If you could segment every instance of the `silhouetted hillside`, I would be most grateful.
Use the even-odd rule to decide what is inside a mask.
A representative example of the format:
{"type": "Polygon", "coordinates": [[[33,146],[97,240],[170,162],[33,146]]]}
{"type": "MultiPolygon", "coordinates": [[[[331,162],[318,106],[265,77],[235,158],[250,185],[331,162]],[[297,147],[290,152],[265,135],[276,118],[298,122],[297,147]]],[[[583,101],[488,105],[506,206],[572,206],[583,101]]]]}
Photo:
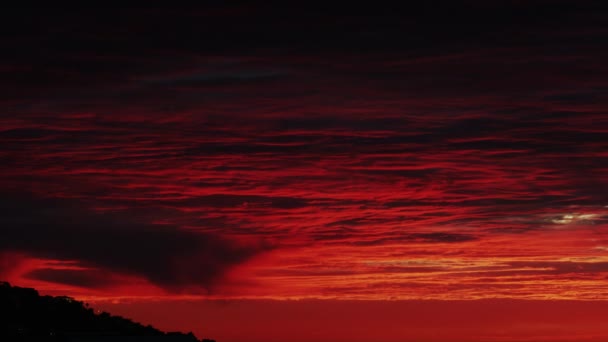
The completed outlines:
{"type": "MultiPolygon", "coordinates": [[[[177,332],[165,333],[149,325],[145,326],[141,324],[119,316],[113,316],[106,312],[97,314],[86,304],[68,297],[40,296],[35,289],[15,287],[6,282],[0,282],[0,340],[7,341],[161,341],[200,342],[192,333],[185,334],[177,332]]],[[[203,342],[213,342],[204,338],[203,342]]]]}

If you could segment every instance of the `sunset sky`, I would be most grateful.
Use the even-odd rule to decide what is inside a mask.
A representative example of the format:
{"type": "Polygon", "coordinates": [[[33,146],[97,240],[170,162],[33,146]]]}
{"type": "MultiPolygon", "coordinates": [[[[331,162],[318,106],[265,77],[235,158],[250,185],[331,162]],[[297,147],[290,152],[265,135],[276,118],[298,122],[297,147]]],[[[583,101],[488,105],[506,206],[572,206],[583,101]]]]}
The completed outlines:
{"type": "Polygon", "coordinates": [[[557,341],[608,341],[608,208],[608,6],[600,1],[470,1],[422,1],[398,8],[283,6],[270,3],[264,6],[226,5],[216,2],[194,8],[164,9],[5,9],[1,15],[0,112],[0,278],[53,295],[69,295],[104,310],[165,329],[188,331],[222,342],[557,341]]]}

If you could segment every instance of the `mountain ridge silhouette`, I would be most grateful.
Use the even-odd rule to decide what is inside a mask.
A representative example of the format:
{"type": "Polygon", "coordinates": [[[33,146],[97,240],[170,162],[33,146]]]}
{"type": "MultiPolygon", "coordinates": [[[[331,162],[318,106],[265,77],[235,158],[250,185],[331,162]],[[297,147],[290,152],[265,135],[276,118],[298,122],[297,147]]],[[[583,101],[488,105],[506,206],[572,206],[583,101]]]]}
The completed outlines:
{"type": "Polygon", "coordinates": [[[106,312],[97,313],[85,303],[66,296],[41,296],[36,289],[13,286],[8,282],[0,281],[0,339],[4,341],[26,342],[33,341],[55,341],[59,342],[86,341],[138,341],[215,342],[209,338],[200,340],[191,332],[187,333],[177,332],[164,332],[149,325],[144,325],[124,317],[112,315],[106,312]]]}

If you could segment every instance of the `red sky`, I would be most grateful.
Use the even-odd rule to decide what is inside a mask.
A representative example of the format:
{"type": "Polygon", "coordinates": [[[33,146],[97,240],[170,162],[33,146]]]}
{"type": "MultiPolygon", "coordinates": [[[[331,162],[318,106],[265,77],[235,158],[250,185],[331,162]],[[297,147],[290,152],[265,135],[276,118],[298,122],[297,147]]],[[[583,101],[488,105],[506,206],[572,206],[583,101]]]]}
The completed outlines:
{"type": "Polygon", "coordinates": [[[222,341],[599,341],[608,339],[606,301],[608,297],[608,148],[606,14],[594,3],[500,2],[492,6],[470,1],[436,10],[418,4],[404,12],[329,11],[217,6],[200,10],[15,13],[3,35],[10,52],[4,63],[0,123],[0,276],[17,285],[35,287],[44,293],[74,296],[106,310],[166,329],[190,331],[222,341]]]}

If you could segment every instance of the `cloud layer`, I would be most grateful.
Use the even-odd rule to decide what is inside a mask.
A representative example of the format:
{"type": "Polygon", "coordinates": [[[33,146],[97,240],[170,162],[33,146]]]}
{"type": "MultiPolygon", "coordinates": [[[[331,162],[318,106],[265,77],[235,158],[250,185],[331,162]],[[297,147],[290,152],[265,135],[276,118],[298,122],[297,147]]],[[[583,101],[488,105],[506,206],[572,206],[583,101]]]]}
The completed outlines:
{"type": "Polygon", "coordinates": [[[5,43],[11,53],[3,67],[7,73],[0,124],[0,186],[5,204],[0,249],[42,259],[77,262],[80,268],[54,271],[32,266],[13,277],[69,283],[87,288],[99,283],[89,269],[141,277],[166,288],[212,284],[230,269],[233,282],[218,287],[219,294],[230,297],[432,298],[453,299],[490,297],[604,299],[608,257],[608,147],[606,22],[594,3],[555,4],[539,13],[544,1],[525,7],[511,1],[487,6],[474,2],[439,11],[413,5],[408,16],[364,16],[352,8],[337,21],[330,13],[304,9],[284,18],[273,8],[213,8],[175,13],[174,20],[157,11],[107,13],[92,24],[83,13],[63,12],[54,16],[30,15],[36,26],[10,22],[15,35],[5,43]],[[15,194],[25,194],[37,200],[18,201],[15,194]]]}
{"type": "Polygon", "coordinates": [[[238,244],[208,233],[187,231],[173,226],[157,224],[138,224],[133,220],[119,215],[91,213],[66,200],[44,201],[25,201],[14,198],[4,198],[1,203],[1,221],[3,228],[0,232],[0,250],[24,253],[32,257],[62,261],[47,268],[33,269],[25,275],[29,278],[91,288],[97,288],[112,285],[112,272],[141,277],[170,290],[180,290],[185,287],[202,287],[210,289],[229,267],[241,263],[263,250],[261,246],[238,244]]]}

